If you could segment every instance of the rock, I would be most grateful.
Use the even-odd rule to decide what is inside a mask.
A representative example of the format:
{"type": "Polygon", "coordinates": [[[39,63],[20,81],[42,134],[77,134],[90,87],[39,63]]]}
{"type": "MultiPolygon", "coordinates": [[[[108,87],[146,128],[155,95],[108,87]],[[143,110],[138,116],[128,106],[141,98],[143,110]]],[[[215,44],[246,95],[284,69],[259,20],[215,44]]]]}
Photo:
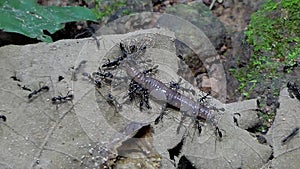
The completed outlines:
{"type": "Polygon", "coordinates": [[[164,28],[173,31],[175,35],[176,54],[182,56],[182,61],[179,66],[178,73],[185,79],[194,85],[200,88],[209,88],[213,91],[212,94],[220,100],[225,101],[226,99],[226,76],[224,72],[223,66],[215,48],[202,30],[184,19],[173,15],[146,12],[145,12],[123,17],[108,24],[97,31],[97,35],[115,34],[131,32],[136,30],[154,28],[152,27],[164,28]],[[203,82],[203,77],[209,77],[209,81],[215,80],[213,81],[217,82],[210,86],[202,86],[210,83],[203,82]]]}
{"type": "Polygon", "coordinates": [[[299,133],[289,139],[284,141],[287,136],[291,134],[291,133],[295,128],[299,128],[300,120],[299,109],[300,111],[300,102],[296,99],[290,98],[286,87],[280,93],[279,101],[280,103],[280,107],[277,111],[273,124],[269,130],[267,134],[267,139],[273,148],[273,154],[274,158],[264,167],[267,168],[269,167],[274,168],[295,168],[293,169],[299,168],[300,164],[299,158],[300,152],[300,138],[299,133]]]}
{"type": "Polygon", "coordinates": [[[257,108],[256,103],[256,99],[252,99],[250,100],[246,100],[242,102],[236,102],[228,104],[227,105],[231,107],[233,107],[237,110],[232,112],[232,117],[235,118],[236,118],[237,122],[238,123],[234,124],[241,128],[246,130],[254,127],[258,125],[260,122],[259,117],[258,119],[256,108],[257,108]]]}
{"type": "MultiPolygon", "coordinates": [[[[90,158],[91,164],[80,163],[100,149],[93,148],[92,142],[96,142],[100,147],[111,140],[122,129],[126,128],[132,121],[150,124],[154,131],[153,140],[147,137],[153,144],[157,157],[151,158],[157,163],[162,156],[162,166],[170,168],[174,166],[169,154],[168,150],[176,146],[185,137],[180,154],[174,159],[176,163],[184,155],[196,168],[236,168],[241,167],[258,168],[268,161],[271,153],[270,147],[260,144],[245,130],[236,126],[233,121],[232,113],[246,108],[241,102],[235,105],[225,105],[211,97],[207,106],[211,107],[224,108],[225,112],[212,110],[218,120],[217,124],[222,134],[222,139],[215,135],[215,128],[208,122],[203,122],[202,133],[193,135],[193,119],[186,118],[177,134],[177,130],[181,116],[180,111],[171,108],[167,110],[167,114],[159,124],[153,125],[155,120],[161,112],[161,103],[150,99],[152,109],[141,112],[136,103],[121,102],[123,111],[119,111],[116,106],[107,100],[107,94],[111,93],[121,101],[128,90],[128,82],[116,79],[111,83],[116,85],[105,85],[99,90],[80,73],[86,72],[91,74],[109,58],[114,58],[120,54],[119,44],[120,40],[136,42],[138,45],[147,44],[146,53],[142,56],[149,59],[153,63],[159,65],[159,72],[155,77],[163,82],[178,81],[180,77],[177,73],[180,60],[176,54],[174,33],[161,29],[155,29],[150,32],[143,31],[145,41],[140,41],[138,32],[122,35],[104,35],[99,37],[100,49],[98,50],[94,39],[70,40],[63,40],[51,44],[41,43],[33,45],[19,46],[7,46],[0,48],[1,65],[2,71],[0,78],[1,87],[0,94],[4,99],[0,99],[1,109],[1,114],[7,117],[6,122],[0,122],[0,131],[1,137],[0,144],[1,150],[0,154],[1,158],[0,165],[4,168],[80,168],[84,166],[92,166],[99,165],[99,157],[90,158]],[[50,87],[48,92],[41,93],[31,101],[27,97],[30,92],[19,87],[18,83],[33,90],[38,89],[40,85],[46,85],[50,87]],[[51,98],[58,95],[65,96],[71,88],[74,95],[74,99],[63,104],[55,105],[51,104],[51,98]],[[10,77],[15,76],[21,79],[21,83],[10,77]],[[77,67],[83,60],[87,62],[79,68],[77,67]],[[75,71],[77,80],[71,80],[75,71]],[[62,81],[58,81],[59,76],[65,77],[62,81]]],[[[198,94],[203,93],[186,81],[182,79],[182,86],[193,90],[198,94]]],[[[125,77],[125,72],[120,69],[116,69],[111,72],[118,77],[125,77]]],[[[191,92],[183,92],[182,93],[195,101],[199,97],[191,92]]],[[[114,144],[119,146],[133,135],[125,133],[125,137],[119,137],[122,143],[114,144]]],[[[142,70],[151,65],[139,61],[142,70]]],[[[129,160],[130,166],[138,161],[129,160]]],[[[146,145],[144,141],[135,143],[146,145]]],[[[148,149],[143,149],[141,153],[146,153],[148,149]]],[[[120,166],[127,160],[122,159],[120,166]]],[[[120,146],[124,151],[128,148],[120,146]]],[[[133,128],[133,132],[137,129],[133,128]]]]}
{"type": "Polygon", "coordinates": [[[110,15],[108,20],[106,21],[109,22],[110,22],[122,17],[125,15],[124,12],[127,13],[134,13],[147,12],[145,11],[152,12],[153,10],[153,6],[151,0],[138,0],[140,1],[132,0],[127,0],[125,6],[120,8],[115,12],[111,15],[110,15]]]}
{"type": "Polygon", "coordinates": [[[184,4],[177,4],[171,7],[166,8],[166,13],[174,15],[182,18],[185,19],[193,24],[203,31],[205,34],[210,40],[217,50],[221,48],[224,45],[226,37],[226,31],[224,26],[211,12],[209,8],[202,3],[192,3],[188,5],[184,4]]]}
{"type": "Polygon", "coordinates": [[[138,0],[140,1],[133,0],[130,0],[126,1],[126,7],[127,7],[129,11],[136,13],[137,12],[143,12],[147,11],[152,12],[153,10],[152,1],[150,0],[138,0]]]}

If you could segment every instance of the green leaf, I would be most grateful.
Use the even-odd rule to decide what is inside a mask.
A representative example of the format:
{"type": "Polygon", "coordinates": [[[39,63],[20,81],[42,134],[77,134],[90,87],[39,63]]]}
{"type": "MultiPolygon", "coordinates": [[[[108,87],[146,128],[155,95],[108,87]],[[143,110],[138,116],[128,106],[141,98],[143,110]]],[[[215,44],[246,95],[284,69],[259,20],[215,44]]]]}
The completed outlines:
{"type": "Polygon", "coordinates": [[[249,93],[247,92],[243,92],[242,95],[246,97],[249,97],[249,93]]]}
{"type": "Polygon", "coordinates": [[[50,36],[44,34],[43,30],[47,30],[51,34],[63,28],[64,24],[63,23],[82,20],[86,20],[97,21],[96,17],[91,10],[83,7],[64,7],[50,6],[46,7],[38,5],[34,0],[26,0],[22,1],[16,0],[0,0],[0,28],[7,32],[13,32],[23,34],[29,37],[38,39],[47,42],[53,42],[50,36]]]}

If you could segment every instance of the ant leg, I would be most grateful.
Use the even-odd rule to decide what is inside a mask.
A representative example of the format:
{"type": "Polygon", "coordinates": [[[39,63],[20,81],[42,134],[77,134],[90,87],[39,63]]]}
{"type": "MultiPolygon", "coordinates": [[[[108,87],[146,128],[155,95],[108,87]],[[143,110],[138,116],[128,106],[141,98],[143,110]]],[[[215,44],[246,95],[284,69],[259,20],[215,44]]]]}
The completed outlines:
{"type": "MultiPolygon", "coordinates": [[[[65,97],[70,96],[74,94],[71,94],[69,95],[70,92],[73,92],[72,88],[71,90],[68,90],[67,94],[66,95],[65,97]]],[[[69,88],[70,89],[70,88],[69,88]]]]}
{"type": "Polygon", "coordinates": [[[193,125],[193,128],[195,128],[193,133],[192,140],[192,142],[194,138],[197,130],[198,130],[198,137],[200,137],[202,130],[202,126],[199,119],[193,119],[193,123],[192,121],[193,125]]]}
{"type": "Polygon", "coordinates": [[[196,119],[195,124],[196,126],[198,131],[199,137],[202,131],[202,127],[198,119],[197,121],[196,119]]]}
{"type": "Polygon", "coordinates": [[[108,62],[105,63],[100,67],[105,68],[111,68],[116,67],[120,65],[120,61],[121,61],[125,58],[121,57],[116,58],[115,60],[111,61],[108,59],[108,62]]]}
{"type": "Polygon", "coordinates": [[[97,77],[103,79],[113,78],[113,75],[109,72],[103,71],[99,66],[98,71],[92,73],[93,78],[94,77],[97,77]]]}
{"type": "Polygon", "coordinates": [[[171,81],[169,84],[169,87],[174,90],[177,91],[180,89],[180,85],[181,77],[178,82],[171,81]]]}
{"type": "Polygon", "coordinates": [[[211,93],[211,91],[209,91],[205,96],[201,97],[198,101],[202,103],[206,100],[204,99],[208,99],[207,98],[211,93]]]}
{"type": "Polygon", "coordinates": [[[179,134],[181,126],[182,126],[183,122],[186,118],[185,113],[183,113],[181,117],[181,119],[178,127],[177,128],[177,134],[179,134]]]}
{"type": "Polygon", "coordinates": [[[144,110],[143,109],[144,102],[143,97],[144,96],[140,95],[140,103],[139,108],[140,106],[140,111],[144,110]]]}
{"type": "Polygon", "coordinates": [[[294,83],[288,82],[287,84],[289,95],[291,98],[295,98],[296,97],[299,101],[300,99],[300,90],[298,86],[294,81],[294,83]]]}
{"type": "Polygon", "coordinates": [[[122,106],[110,92],[107,96],[107,102],[112,105],[116,107],[117,110],[121,110],[122,108],[122,106]]]}
{"type": "Polygon", "coordinates": [[[218,126],[216,126],[216,130],[215,133],[218,137],[219,135],[220,140],[221,139],[223,135],[218,126]]]}
{"type": "Polygon", "coordinates": [[[155,119],[154,124],[157,125],[161,120],[162,122],[163,117],[166,113],[165,110],[166,112],[166,108],[167,104],[165,103],[162,108],[162,110],[159,116],[155,119]]]}
{"type": "Polygon", "coordinates": [[[297,127],[293,129],[291,133],[282,140],[282,145],[289,141],[290,140],[298,134],[299,128],[297,127]]]}
{"type": "Polygon", "coordinates": [[[7,119],[8,118],[4,115],[0,115],[0,117],[5,123],[7,119]]]}
{"type": "Polygon", "coordinates": [[[144,102],[147,109],[151,109],[150,105],[149,104],[149,95],[148,90],[141,87],[138,91],[139,91],[138,95],[140,96],[140,108],[142,111],[142,108],[144,104],[144,102]]]}
{"type": "Polygon", "coordinates": [[[143,110],[143,106],[145,105],[147,109],[151,109],[151,106],[149,104],[149,93],[147,89],[145,89],[139,84],[133,80],[131,80],[129,87],[128,94],[127,94],[129,97],[130,101],[133,101],[136,97],[136,96],[140,99],[139,102],[139,106],[141,111],[143,110]]]}
{"type": "Polygon", "coordinates": [[[158,65],[155,65],[155,66],[147,70],[145,70],[144,69],[143,74],[147,75],[154,74],[158,71],[157,67],[158,69],[158,65]]]}
{"type": "Polygon", "coordinates": [[[143,100],[145,103],[145,105],[147,109],[151,109],[150,105],[149,104],[149,93],[147,89],[143,89],[143,100]]]}
{"type": "Polygon", "coordinates": [[[174,90],[177,91],[180,89],[181,90],[184,92],[191,92],[194,96],[196,92],[194,90],[181,87],[180,84],[182,80],[182,78],[179,78],[178,82],[171,81],[169,84],[169,87],[174,90]]]}
{"type": "Polygon", "coordinates": [[[239,113],[234,113],[233,116],[233,120],[237,127],[238,125],[239,127],[238,121],[238,117],[236,116],[239,116],[240,118],[241,114],[239,113]]]}
{"type": "Polygon", "coordinates": [[[124,55],[127,54],[128,54],[125,48],[125,45],[121,42],[119,45],[121,51],[124,55]]]}
{"type": "Polygon", "coordinates": [[[135,99],[135,94],[136,96],[137,91],[139,88],[139,87],[138,83],[133,80],[132,79],[129,85],[128,95],[131,102],[132,101],[135,99]]]}

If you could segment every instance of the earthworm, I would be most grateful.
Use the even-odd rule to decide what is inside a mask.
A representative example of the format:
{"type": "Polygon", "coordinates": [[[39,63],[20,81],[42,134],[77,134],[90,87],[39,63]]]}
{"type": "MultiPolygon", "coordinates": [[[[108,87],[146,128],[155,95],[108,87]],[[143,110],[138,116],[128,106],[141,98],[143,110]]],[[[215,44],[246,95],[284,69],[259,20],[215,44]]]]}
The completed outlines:
{"type": "MultiPolygon", "coordinates": [[[[126,51],[124,45],[120,42],[120,48],[124,56],[115,59],[114,61],[103,64],[102,67],[120,66],[124,68],[128,76],[133,80],[139,84],[145,89],[149,91],[150,95],[155,99],[160,100],[177,108],[181,110],[183,120],[186,117],[192,117],[196,119],[200,119],[209,120],[213,126],[215,126],[217,130],[219,135],[221,136],[220,132],[215,122],[215,115],[211,112],[209,108],[203,105],[199,102],[193,100],[186,96],[167,86],[161,81],[151,77],[147,76],[146,73],[139,71],[134,60],[134,56],[136,52],[126,51]]],[[[140,49],[145,51],[145,47],[140,49]]],[[[180,126],[182,122],[181,119],[180,126]]]]}
{"type": "Polygon", "coordinates": [[[183,95],[167,86],[162,82],[154,78],[146,76],[144,73],[139,71],[130,61],[126,60],[121,64],[123,65],[126,71],[128,76],[129,76],[135,81],[141,85],[144,88],[150,91],[150,95],[154,98],[158,100],[162,100],[171,105],[181,110],[183,114],[183,116],[196,117],[197,119],[201,118],[204,119],[208,119],[212,121],[213,121],[214,116],[210,111],[210,109],[191,99],[184,95],[183,95]]]}

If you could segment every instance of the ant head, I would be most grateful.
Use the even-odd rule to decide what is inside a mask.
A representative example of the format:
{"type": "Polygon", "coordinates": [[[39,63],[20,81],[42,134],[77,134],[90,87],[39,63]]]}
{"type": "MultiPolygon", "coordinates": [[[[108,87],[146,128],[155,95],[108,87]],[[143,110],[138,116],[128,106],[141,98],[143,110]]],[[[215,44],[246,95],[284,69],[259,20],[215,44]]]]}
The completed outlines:
{"type": "Polygon", "coordinates": [[[133,53],[137,51],[137,49],[135,45],[130,45],[129,48],[129,53],[133,53]]]}
{"type": "Polygon", "coordinates": [[[120,43],[120,49],[123,55],[122,57],[127,57],[125,56],[129,53],[126,51],[126,49],[125,45],[121,42],[120,43]]]}
{"type": "Polygon", "coordinates": [[[292,86],[291,82],[288,82],[287,85],[288,88],[291,88],[292,86]]]}
{"type": "Polygon", "coordinates": [[[69,89],[66,95],[70,95],[68,96],[72,95],[74,94],[69,94],[73,92],[73,90],[71,89],[69,89]]]}
{"type": "Polygon", "coordinates": [[[199,121],[205,121],[207,119],[203,117],[198,115],[197,117],[196,115],[196,120],[199,121]]]}
{"type": "Polygon", "coordinates": [[[1,117],[5,123],[7,119],[6,116],[2,115],[0,115],[0,119],[1,117]]]}

